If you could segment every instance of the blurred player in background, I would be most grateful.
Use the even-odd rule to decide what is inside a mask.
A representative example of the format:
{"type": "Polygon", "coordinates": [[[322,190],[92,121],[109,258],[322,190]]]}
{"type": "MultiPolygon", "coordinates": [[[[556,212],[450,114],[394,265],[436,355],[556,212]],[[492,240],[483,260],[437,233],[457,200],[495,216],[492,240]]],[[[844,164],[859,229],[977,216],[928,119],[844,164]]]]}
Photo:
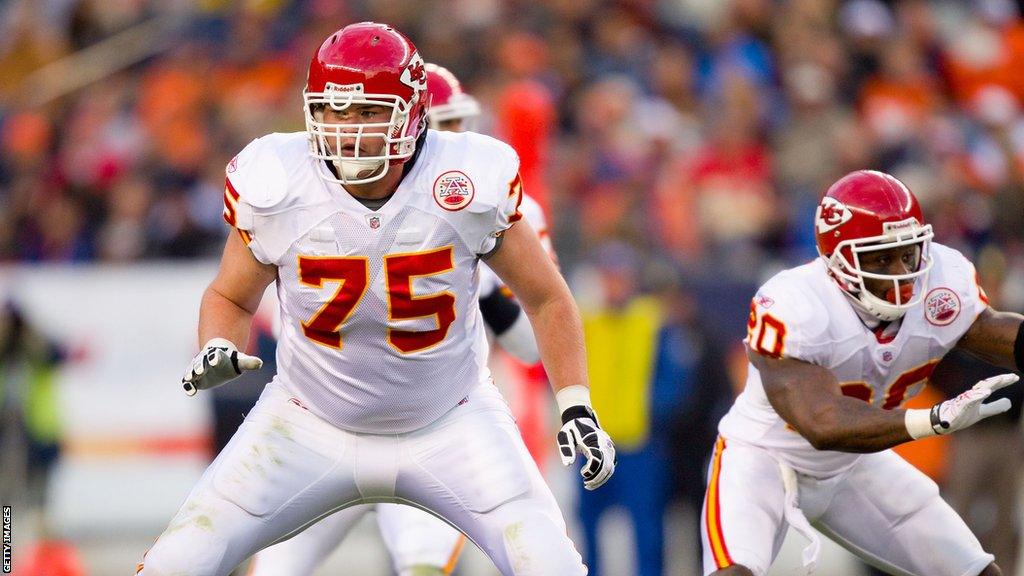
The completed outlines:
{"type": "Polygon", "coordinates": [[[956,347],[1007,370],[1020,370],[1024,355],[1024,315],[993,310],[977,282],[974,266],[956,250],[931,242],[933,234],[914,195],[896,178],[873,170],[850,173],[832,185],[821,201],[814,220],[820,259],[778,274],[759,289],[751,305],[746,342],[750,364],[746,387],[720,425],[720,435],[711,466],[702,527],[705,575],[765,575],[782,543],[788,524],[812,540],[804,555],[805,566],[813,566],[819,543],[808,522],[871,564],[889,573],[935,576],[997,575],[1002,573],[958,515],[940,497],[935,483],[890,450],[893,446],[919,438],[955,432],[1011,407],[1008,399],[983,402],[994,392],[1017,381],[1016,374],[1003,374],[980,381],[963,394],[928,409],[900,409],[905,400],[917,394],[942,357],[956,347]]]}
{"type": "MultiPolygon", "coordinates": [[[[414,507],[398,504],[382,504],[353,506],[327,517],[294,537],[265,549],[254,556],[248,576],[295,576],[312,574],[340,544],[355,524],[367,513],[376,508],[379,528],[396,573],[400,576],[434,576],[452,573],[465,542],[466,537],[437,517],[414,507]]],[[[506,292],[496,274],[485,264],[480,267],[480,288],[479,301],[482,318],[501,346],[523,363],[534,364],[540,360],[536,340],[526,315],[518,304],[506,292]]],[[[426,63],[427,91],[430,106],[426,114],[429,127],[436,130],[462,132],[469,129],[469,123],[481,112],[477,100],[464,92],[458,80],[449,70],[431,63],[426,63]]],[[[544,215],[537,203],[524,194],[520,208],[523,217],[538,233],[547,250],[552,253],[548,239],[539,232],[546,228],[544,215]]]]}
{"type": "Polygon", "coordinates": [[[364,21],[329,35],[312,59],[304,96],[307,132],[269,135],[254,141],[227,165],[225,218],[239,233],[229,235],[219,272],[202,299],[199,334],[205,344],[182,381],[188,394],[213,388],[262,363],[239,351],[265,287],[276,280],[283,326],[277,352],[278,373],[236,435],[208,469],[137,570],[141,575],[225,575],[251,554],[292,535],[334,511],[359,503],[400,502],[419,506],[449,520],[481,547],[503,574],[586,574],[551,492],[530,459],[507,406],[491,382],[486,366],[486,340],[478,302],[477,264],[484,258],[518,296],[530,319],[563,416],[558,441],[565,463],[579,454],[587,459],[581,473],[588,488],[598,488],[614,472],[614,447],[590,407],[580,320],[570,292],[528,223],[518,223],[521,192],[514,150],[482,134],[426,131],[426,74],[421,57],[408,39],[389,26],[364,21]]]}

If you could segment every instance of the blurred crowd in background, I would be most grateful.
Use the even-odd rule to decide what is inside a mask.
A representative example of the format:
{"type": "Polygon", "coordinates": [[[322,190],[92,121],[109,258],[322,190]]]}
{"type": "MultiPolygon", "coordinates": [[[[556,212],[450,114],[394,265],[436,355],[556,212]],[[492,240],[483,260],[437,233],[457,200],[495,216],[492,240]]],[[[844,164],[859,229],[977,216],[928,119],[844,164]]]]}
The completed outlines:
{"type": "Polygon", "coordinates": [[[988,290],[1007,286],[1004,307],[1024,308],[1024,271],[1019,214],[1024,143],[1024,22],[1013,0],[910,0],[888,3],[872,0],[549,0],[300,1],[8,0],[0,18],[0,259],[10,261],[118,261],[217,254],[224,232],[218,211],[225,163],[250,140],[267,132],[302,130],[300,96],[310,55],[324,37],[345,23],[369,18],[392,23],[414,40],[425,58],[451,68],[490,113],[477,128],[514,142],[531,170],[529,191],[550,210],[562,262],[570,269],[602,240],[615,236],[674,267],[700,268],[712,262],[717,274],[762,277],[767,269],[814,256],[810,216],[827,183],[851,169],[872,167],[893,172],[917,192],[940,240],[980,258],[988,290]],[[154,24],[138,46],[104,51],[102,46],[142,23],[154,24]],[[89,55],[76,66],[61,68],[52,64],[75,53],[89,55]],[[90,76],[110,56],[109,70],[90,76]]]}
{"type": "MultiPolygon", "coordinates": [[[[976,260],[981,281],[998,309],[1024,311],[1024,17],[1014,0],[581,0],[244,0],[7,0],[0,10],[0,262],[129,262],[151,259],[217,257],[227,231],[220,214],[225,164],[250,140],[271,131],[302,131],[301,94],[310,57],[324,37],[347,23],[369,19],[391,23],[414,41],[425,59],[450,68],[486,110],[476,129],[513,143],[522,157],[525,189],[546,207],[559,260],[585,312],[589,348],[644,358],[633,374],[603,373],[609,387],[636,378],[635,398],[607,393],[609,404],[648,406],[620,422],[625,469],[650,470],[650,459],[671,450],[678,468],[660,481],[698,508],[702,494],[702,468],[717,422],[742,379],[742,339],[747,305],[754,288],[774,271],[815,257],[812,214],[828,184],[852,169],[872,168],[894,173],[916,193],[939,240],[976,260]],[[639,331],[633,347],[619,345],[624,329],[639,331]]],[[[1011,499],[1010,526],[997,529],[1015,540],[1017,515],[1011,499]]],[[[658,501],[629,503],[644,514],[665,507],[658,501]]],[[[657,536],[637,535],[638,544],[659,547],[657,536]]]]}

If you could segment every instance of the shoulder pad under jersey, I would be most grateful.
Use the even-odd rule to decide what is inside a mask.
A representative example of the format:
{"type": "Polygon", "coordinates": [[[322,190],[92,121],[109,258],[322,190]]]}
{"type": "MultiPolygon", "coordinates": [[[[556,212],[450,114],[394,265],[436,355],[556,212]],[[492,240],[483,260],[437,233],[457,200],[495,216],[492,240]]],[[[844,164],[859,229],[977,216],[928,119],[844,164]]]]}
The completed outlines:
{"type": "Polygon", "coordinates": [[[429,164],[427,176],[432,184],[432,191],[446,218],[451,220],[467,245],[480,254],[489,252],[494,246],[496,237],[522,217],[518,209],[522,198],[522,185],[518,175],[519,159],[515,151],[508,145],[491,137],[471,132],[455,133],[431,131],[432,138],[428,141],[431,151],[427,160],[429,164]],[[471,197],[463,198],[461,206],[457,199],[445,205],[447,186],[471,187],[471,197]]]}
{"type": "Polygon", "coordinates": [[[779,358],[786,357],[812,362],[817,360],[815,352],[819,344],[827,344],[830,312],[817,288],[824,286],[820,278],[813,277],[812,274],[825,274],[824,270],[810,264],[780,272],[759,288],[752,300],[746,342],[751,349],[766,356],[779,358]]]}

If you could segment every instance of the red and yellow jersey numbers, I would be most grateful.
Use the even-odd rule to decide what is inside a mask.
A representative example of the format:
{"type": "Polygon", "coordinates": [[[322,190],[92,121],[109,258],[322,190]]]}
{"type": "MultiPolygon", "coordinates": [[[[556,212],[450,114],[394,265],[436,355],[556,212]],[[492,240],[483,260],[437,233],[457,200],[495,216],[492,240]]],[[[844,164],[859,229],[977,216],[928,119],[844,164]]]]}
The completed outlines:
{"type": "MultiPolygon", "coordinates": [[[[400,352],[407,354],[427,349],[443,341],[456,317],[454,295],[447,291],[426,295],[414,295],[412,282],[415,278],[445,273],[453,269],[453,246],[447,246],[431,251],[384,256],[384,268],[389,320],[408,320],[434,316],[437,325],[436,329],[420,331],[388,329],[387,338],[390,345],[400,352]]],[[[315,342],[339,350],[344,347],[342,332],[343,325],[359,304],[369,286],[369,260],[365,257],[332,257],[298,256],[299,283],[321,289],[326,281],[339,283],[333,295],[309,320],[301,322],[304,335],[315,342]]]]}
{"type": "MultiPolygon", "coordinates": [[[[908,390],[914,386],[925,382],[938,364],[939,359],[933,359],[926,363],[905,371],[886,388],[881,407],[888,410],[900,407],[906,398],[908,390]]],[[[875,399],[875,389],[866,382],[858,381],[854,382],[844,382],[840,384],[843,395],[862,400],[868,403],[873,403],[875,399]]]]}
{"type": "Polygon", "coordinates": [[[785,340],[787,329],[784,322],[766,312],[759,314],[756,302],[752,300],[748,322],[748,334],[747,341],[751,349],[764,356],[777,359],[782,357],[785,351],[785,340]]]}

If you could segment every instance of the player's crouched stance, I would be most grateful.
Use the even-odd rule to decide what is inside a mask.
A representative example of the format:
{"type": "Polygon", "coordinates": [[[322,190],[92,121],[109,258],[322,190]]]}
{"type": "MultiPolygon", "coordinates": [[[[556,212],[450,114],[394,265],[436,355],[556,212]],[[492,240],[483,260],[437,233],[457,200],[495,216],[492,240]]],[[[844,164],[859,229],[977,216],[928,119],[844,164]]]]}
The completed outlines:
{"type": "Polygon", "coordinates": [[[486,372],[487,344],[477,299],[478,263],[483,258],[519,298],[529,317],[564,419],[559,439],[564,459],[584,456],[583,477],[588,489],[602,485],[614,471],[615,448],[590,409],[581,325],[570,292],[534,232],[519,220],[518,158],[509,146],[477,134],[450,134],[423,130],[426,81],[422,60],[410,40],[386,25],[360,22],[332,34],[313,56],[305,94],[306,133],[272,134],[254,141],[227,166],[225,218],[239,232],[229,236],[218,274],[204,294],[200,311],[199,340],[206,343],[182,382],[190,394],[219,385],[260,361],[238,352],[266,286],[276,281],[282,328],[277,351],[278,373],[232,439],[209,467],[137,571],[146,576],[224,576],[257,551],[294,534],[332,512],[360,503],[393,502],[413,504],[446,519],[473,540],[506,576],[587,574],[554,500],[525,447],[508,408],[486,372]]]}
{"type": "Polygon", "coordinates": [[[994,391],[1018,381],[1014,373],[979,381],[972,389],[929,410],[903,410],[901,404],[919,391],[940,359],[954,346],[1009,370],[1020,370],[1024,352],[1024,316],[992,310],[976,281],[973,265],[955,250],[931,242],[932,233],[913,194],[897,179],[875,171],[850,173],[831,186],[818,207],[815,223],[820,259],[780,273],[763,285],[753,299],[748,325],[749,374],[746,387],[722,422],[709,473],[702,526],[704,575],[765,575],[778,552],[789,524],[812,540],[803,558],[809,568],[816,560],[818,543],[810,524],[871,564],[891,574],[922,576],[994,576],[1001,572],[957,514],[940,498],[936,484],[888,449],[921,437],[954,432],[1010,408],[1009,399],[984,402],[994,391]]]}

